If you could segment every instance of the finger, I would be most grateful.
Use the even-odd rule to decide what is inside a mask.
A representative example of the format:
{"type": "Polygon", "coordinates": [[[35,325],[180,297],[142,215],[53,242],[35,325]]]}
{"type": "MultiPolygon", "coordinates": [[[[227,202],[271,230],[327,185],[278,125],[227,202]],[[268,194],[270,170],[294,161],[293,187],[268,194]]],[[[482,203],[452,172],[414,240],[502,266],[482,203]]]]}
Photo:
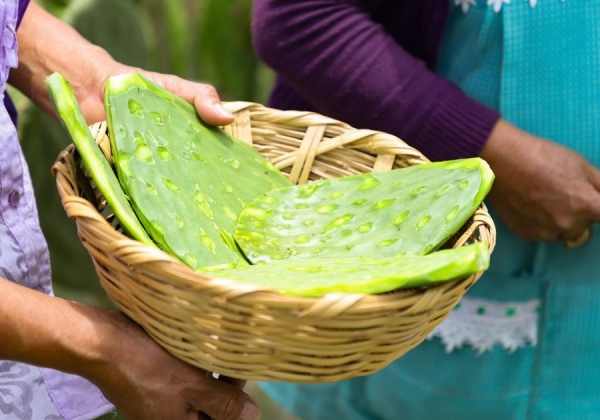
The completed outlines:
{"type": "Polygon", "coordinates": [[[240,389],[222,381],[212,378],[208,378],[204,383],[205,387],[197,391],[197,394],[191,402],[190,410],[201,412],[216,420],[255,420],[260,418],[260,411],[252,399],[240,389]]]}
{"type": "Polygon", "coordinates": [[[227,383],[236,387],[242,390],[245,386],[247,381],[245,380],[234,378],[227,376],[223,375],[219,375],[218,380],[227,383]]]}
{"type": "Polygon", "coordinates": [[[90,125],[102,121],[106,119],[106,114],[104,106],[102,99],[94,96],[88,96],[81,101],[79,105],[87,124],[90,125]]]}
{"type": "Polygon", "coordinates": [[[182,79],[178,77],[161,75],[162,85],[164,88],[177,95],[188,102],[194,105],[200,117],[207,123],[211,125],[217,126],[230,124],[234,120],[234,116],[223,106],[219,96],[215,88],[208,84],[194,82],[182,79]]]}
{"type": "Polygon", "coordinates": [[[200,85],[204,87],[199,92],[199,93],[194,99],[193,103],[200,117],[207,123],[211,125],[218,126],[227,125],[233,122],[234,118],[233,114],[226,109],[218,98],[213,87],[208,85],[200,85]],[[201,93],[202,91],[207,92],[215,92],[215,96],[207,95],[201,93]]]}

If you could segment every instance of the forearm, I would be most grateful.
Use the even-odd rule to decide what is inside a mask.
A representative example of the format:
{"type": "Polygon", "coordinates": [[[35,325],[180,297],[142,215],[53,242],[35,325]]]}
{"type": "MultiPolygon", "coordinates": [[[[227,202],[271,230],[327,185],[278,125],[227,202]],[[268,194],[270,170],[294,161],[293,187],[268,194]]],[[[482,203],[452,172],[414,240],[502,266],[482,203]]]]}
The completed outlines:
{"type": "Polygon", "coordinates": [[[32,0],[26,12],[17,34],[19,46],[19,65],[17,69],[12,69],[8,81],[49,114],[55,115],[46,91],[45,78],[53,72],[59,72],[66,77],[78,97],[83,98],[94,92],[100,91],[97,87],[105,82],[93,76],[107,73],[100,71],[104,67],[114,66],[115,62],[106,51],[90,43],[70,26],[53,16],[32,0]]]}
{"type": "Polygon", "coordinates": [[[479,153],[499,117],[498,113],[470,99],[455,85],[433,73],[422,61],[415,58],[400,46],[385,30],[382,25],[374,21],[367,10],[360,7],[360,2],[348,0],[314,0],[306,2],[291,2],[283,0],[255,0],[253,26],[254,42],[259,55],[319,111],[357,126],[381,130],[397,135],[433,159],[443,159],[472,156],[479,153]]]}
{"type": "Polygon", "coordinates": [[[108,313],[96,308],[54,297],[23,287],[4,279],[0,279],[0,294],[3,298],[0,307],[0,360],[12,360],[73,373],[92,379],[101,376],[103,368],[110,359],[110,343],[114,343],[113,335],[117,329],[108,313]]]}

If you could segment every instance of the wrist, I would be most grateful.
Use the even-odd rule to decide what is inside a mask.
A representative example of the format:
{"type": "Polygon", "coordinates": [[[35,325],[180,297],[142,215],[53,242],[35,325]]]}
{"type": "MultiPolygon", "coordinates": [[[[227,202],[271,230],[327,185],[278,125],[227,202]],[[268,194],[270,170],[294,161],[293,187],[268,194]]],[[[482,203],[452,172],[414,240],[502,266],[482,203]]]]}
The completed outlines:
{"type": "Polygon", "coordinates": [[[146,345],[147,336],[143,330],[120,312],[103,310],[95,307],[73,302],[69,302],[80,315],[78,320],[61,339],[56,345],[60,352],[60,361],[53,367],[59,370],[84,377],[104,391],[118,389],[125,383],[130,382],[129,368],[136,363],[135,354],[146,345]]]}
{"type": "Polygon", "coordinates": [[[538,146],[541,139],[520,129],[504,120],[499,120],[492,130],[489,137],[480,154],[480,157],[485,160],[491,165],[492,169],[508,158],[517,154],[524,148],[532,149],[538,146]]]}
{"type": "Polygon", "coordinates": [[[4,279],[0,279],[0,296],[4,296],[3,302],[0,306],[0,360],[12,360],[80,375],[91,379],[114,358],[113,344],[118,342],[123,334],[122,329],[111,313],[94,307],[52,296],[23,287],[4,279]]]}
{"type": "Polygon", "coordinates": [[[114,361],[114,346],[120,339],[121,332],[117,323],[111,313],[97,308],[73,302],[69,302],[74,310],[80,315],[66,331],[60,334],[56,346],[58,350],[63,356],[55,368],[67,372],[81,376],[95,383],[102,374],[114,361]]]}
{"type": "MultiPolygon", "coordinates": [[[[154,360],[156,351],[165,352],[161,348],[151,341],[150,337],[136,324],[120,312],[103,312],[98,314],[103,320],[94,325],[96,333],[95,339],[91,345],[78,350],[76,358],[76,364],[73,373],[86,378],[104,392],[108,399],[113,397],[139,382],[139,374],[137,370],[140,363],[140,351],[144,351],[144,357],[148,360],[154,360]]],[[[159,367],[151,365],[151,369],[159,367]]]]}

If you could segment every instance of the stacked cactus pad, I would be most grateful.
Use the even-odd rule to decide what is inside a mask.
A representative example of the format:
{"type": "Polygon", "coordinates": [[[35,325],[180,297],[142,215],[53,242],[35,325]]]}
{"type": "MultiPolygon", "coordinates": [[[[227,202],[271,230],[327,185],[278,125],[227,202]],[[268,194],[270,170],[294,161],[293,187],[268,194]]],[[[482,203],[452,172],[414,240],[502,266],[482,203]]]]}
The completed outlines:
{"type": "Polygon", "coordinates": [[[355,293],[381,293],[407,287],[422,287],[465,277],[488,268],[490,255],[485,243],[475,243],[452,250],[439,248],[468,221],[490,190],[494,176],[488,164],[477,158],[431,163],[383,172],[371,173],[293,185],[252,147],[203,122],[191,105],[138,74],[114,76],[106,83],[105,103],[114,170],[95,144],[68,83],[59,73],[47,78],[47,87],[58,115],[77,147],[88,170],[125,230],[131,237],[167,252],[206,276],[256,285],[290,295],[316,297],[332,292],[355,293]]]}

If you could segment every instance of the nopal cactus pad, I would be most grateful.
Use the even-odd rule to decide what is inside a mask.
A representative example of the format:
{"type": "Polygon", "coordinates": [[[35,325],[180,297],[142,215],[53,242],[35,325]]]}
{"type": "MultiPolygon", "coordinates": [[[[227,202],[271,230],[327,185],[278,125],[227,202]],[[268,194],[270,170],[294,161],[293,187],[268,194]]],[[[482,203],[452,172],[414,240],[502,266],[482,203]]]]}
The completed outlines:
{"type": "Polygon", "coordinates": [[[303,258],[388,257],[410,254],[426,254],[437,249],[471,217],[491,188],[494,176],[486,162],[478,158],[471,158],[425,164],[384,172],[364,174],[335,179],[315,181],[304,185],[286,187],[266,192],[244,208],[238,220],[234,237],[249,260],[254,263],[303,258]]]}
{"type": "Polygon", "coordinates": [[[149,246],[156,246],[136,216],[112,169],[97,145],[89,129],[70,84],[61,73],[53,73],[45,79],[47,91],[61,124],[69,134],[82,158],[84,164],[98,188],[102,193],[125,231],[132,237],[149,246]]]}
{"type": "Polygon", "coordinates": [[[428,286],[462,278],[475,273],[487,270],[490,257],[487,245],[483,243],[477,243],[454,249],[442,250],[426,255],[407,255],[399,257],[376,258],[337,258],[329,259],[315,258],[303,260],[285,260],[268,264],[248,265],[230,269],[210,268],[200,270],[209,276],[264,287],[284,294],[302,297],[319,297],[328,293],[348,293],[375,294],[388,292],[402,288],[410,288],[428,286]]]}
{"type": "Polygon", "coordinates": [[[114,76],[107,81],[105,92],[105,105],[114,161],[120,181],[144,227],[159,246],[194,269],[204,266],[223,264],[246,264],[245,258],[232,240],[236,220],[243,207],[258,196],[272,189],[290,185],[288,180],[252,147],[228,135],[219,128],[208,126],[198,116],[193,106],[138,74],[114,76]]]}

